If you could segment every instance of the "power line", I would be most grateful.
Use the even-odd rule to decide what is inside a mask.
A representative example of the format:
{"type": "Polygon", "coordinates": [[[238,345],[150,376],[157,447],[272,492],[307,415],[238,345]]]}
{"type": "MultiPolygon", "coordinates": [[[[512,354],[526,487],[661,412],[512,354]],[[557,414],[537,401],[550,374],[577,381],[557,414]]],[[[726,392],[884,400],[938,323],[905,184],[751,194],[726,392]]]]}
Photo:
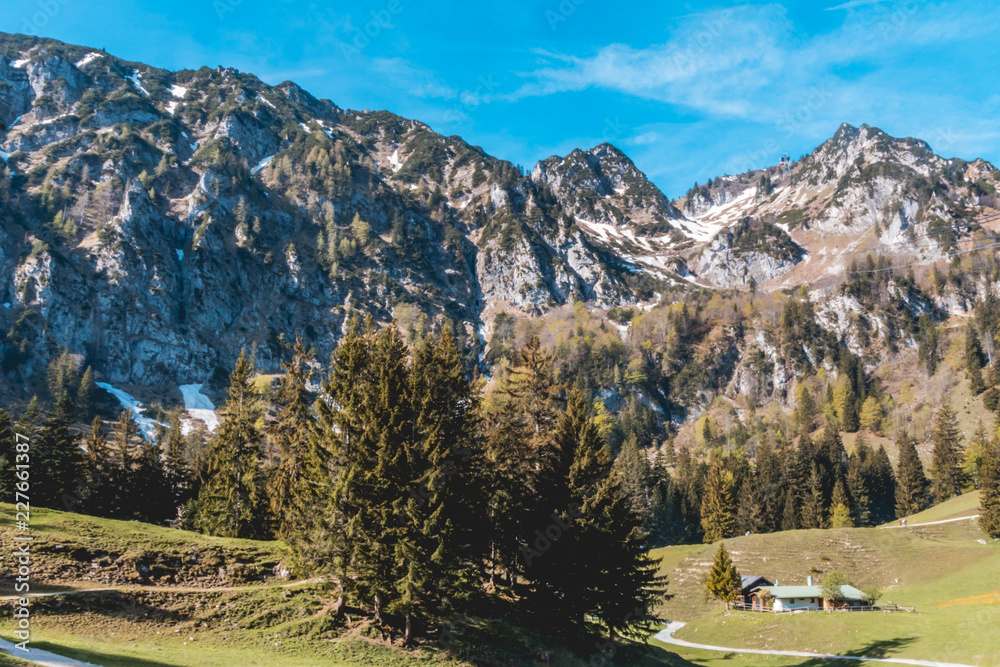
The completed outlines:
{"type": "MultiPolygon", "coordinates": [[[[915,261],[910,263],[874,269],[851,271],[845,272],[849,274],[869,274],[895,270],[920,265],[926,264],[926,261],[915,261]]],[[[994,247],[1000,246],[1000,242],[996,242],[977,247],[945,254],[943,259],[955,257],[964,254],[994,247]]]]}

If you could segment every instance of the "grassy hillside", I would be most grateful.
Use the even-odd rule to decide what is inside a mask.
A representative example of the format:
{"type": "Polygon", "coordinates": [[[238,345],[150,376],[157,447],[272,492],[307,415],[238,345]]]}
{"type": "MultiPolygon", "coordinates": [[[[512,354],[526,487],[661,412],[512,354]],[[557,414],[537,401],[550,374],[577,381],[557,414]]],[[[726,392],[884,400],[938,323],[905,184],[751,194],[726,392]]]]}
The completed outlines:
{"type": "MultiPolygon", "coordinates": [[[[112,667],[202,667],[206,665],[240,665],[244,667],[293,667],[321,665],[532,665],[547,655],[550,665],[583,666],[600,659],[598,648],[570,650],[565,641],[533,628],[545,628],[549,619],[526,619],[501,608],[484,609],[482,617],[452,619],[448,644],[421,641],[414,649],[401,649],[397,637],[383,637],[361,610],[347,608],[339,615],[334,609],[337,593],[320,581],[292,582],[273,576],[263,578],[276,563],[285,563],[290,556],[282,543],[217,538],[147,524],[101,519],[54,510],[34,509],[31,517],[34,551],[32,592],[103,588],[107,590],[37,598],[32,602],[32,646],[90,663],[112,667]]],[[[691,665],[668,651],[628,644],[618,650],[618,659],[628,664],[664,667],[691,665]]],[[[12,506],[0,503],[0,538],[8,545],[14,532],[12,506]]],[[[19,667],[28,664],[0,653],[0,667],[19,667]]],[[[9,625],[0,629],[0,637],[13,641],[9,625]]],[[[420,628],[422,636],[435,635],[441,628],[420,628]]]]}
{"type": "MultiPolygon", "coordinates": [[[[275,566],[289,562],[289,554],[282,543],[220,538],[137,522],[105,519],[41,508],[32,508],[30,526],[36,560],[33,575],[38,583],[60,590],[70,587],[93,588],[112,585],[139,584],[204,586],[220,586],[267,580],[272,577],[275,566]]],[[[0,502],[0,539],[7,543],[15,534],[13,505],[0,502]]],[[[12,582],[4,575],[0,580],[0,594],[12,593],[12,582]]]]}
{"type": "MultiPolygon", "coordinates": [[[[994,630],[1000,626],[1000,594],[1000,571],[1000,544],[985,539],[973,521],[902,530],[858,529],[796,531],[738,538],[726,541],[738,569],[744,574],[762,574],[783,584],[803,584],[809,574],[818,580],[833,570],[845,571],[858,586],[875,585],[886,591],[882,601],[917,607],[915,613],[859,613],[775,615],[723,611],[719,605],[704,599],[703,584],[717,546],[663,548],[656,551],[670,580],[670,592],[675,596],[663,606],[663,617],[689,623],[675,635],[685,640],[712,645],[784,650],[811,650],[839,654],[905,657],[944,661],[985,667],[1000,664],[1000,642],[994,630]]],[[[696,664],[711,664],[723,654],[669,647],[696,664]]],[[[756,665],[805,664],[800,661],[739,655],[739,664],[756,665]]],[[[941,511],[943,515],[957,512],[970,501],[967,495],[941,511]]]]}
{"type": "MultiPolygon", "coordinates": [[[[962,495],[906,518],[910,525],[940,521],[971,516],[979,514],[979,492],[975,491],[962,495]]],[[[895,521],[887,525],[896,525],[895,521]]]]}

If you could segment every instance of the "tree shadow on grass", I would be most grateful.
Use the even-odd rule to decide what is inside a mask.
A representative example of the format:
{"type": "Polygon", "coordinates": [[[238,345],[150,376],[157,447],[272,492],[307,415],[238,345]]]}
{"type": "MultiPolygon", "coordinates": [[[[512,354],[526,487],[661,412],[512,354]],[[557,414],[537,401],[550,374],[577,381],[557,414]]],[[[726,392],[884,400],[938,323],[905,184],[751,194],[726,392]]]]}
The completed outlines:
{"type": "MultiPolygon", "coordinates": [[[[911,637],[900,637],[892,639],[873,641],[857,649],[840,653],[840,655],[862,658],[874,658],[907,657],[898,655],[900,651],[905,650],[915,639],[911,637]]],[[[796,667],[831,667],[835,665],[843,666],[852,664],[853,661],[827,658],[812,658],[797,664],[796,667]]],[[[858,661],[853,664],[861,664],[863,661],[858,661]]]]}

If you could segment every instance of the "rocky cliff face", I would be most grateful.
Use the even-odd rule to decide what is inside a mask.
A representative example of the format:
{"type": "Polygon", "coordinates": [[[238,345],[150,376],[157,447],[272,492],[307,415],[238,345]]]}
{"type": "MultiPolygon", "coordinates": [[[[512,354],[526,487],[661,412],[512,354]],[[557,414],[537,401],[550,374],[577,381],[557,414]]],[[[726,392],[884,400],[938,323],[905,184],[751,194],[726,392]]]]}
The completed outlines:
{"type": "Polygon", "coordinates": [[[171,72],[121,60],[104,52],[37,38],[0,34],[0,192],[0,326],[8,333],[0,346],[4,383],[18,389],[64,347],[82,356],[109,382],[151,387],[201,382],[229,367],[241,346],[255,346],[264,371],[277,371],[288,338],[299,334],[324,359],[333,349],[350,314],[369,313],[384,322],[405,311],[452,319],[464,326],[470,346],[480,352],[493,312],[504,307],[533,315],[579,299],[605,308],[646,300],[692,270],[700,282],[729,289],[780,277],[809,250],[796,235],[806,227],[818,233],[876,233],[881,243],[936,257],[969,227],[971,207],[991,204],[997,177],[989,163],[940,159],[920,141],[893,139],[873,128],[844,128],[785,176],[777,168],[719,179],[685,198],[683,215],[620,150],[608,144],[544,160],[529,175],[457,137],[442,137],[424,124],[382,111],[352,111],[316,98],[290,81],[271,87],[252,75],[225,68],[171,72]]]}
{"type": "Polygon", "coordinates": [[[802,259],[805,253],[783,230],[775,226],[746,219],[733,227],[719,232],[687,265],[697,276],[711,284],[723,287],[737,287],[752,284],[757,285],[784,275],[802,259]]]}
{"type": "Polygon", "coordinates": [[[282,338],[299,334],[323,356],[330,352],[351,312],[369,312],[385,322],[402,306],[462,322],[469,333],[483,325],[481,313],[501,304],[534,314],[578,298],[609,305],[636,301],[634,267],[596,246],[572,219],[589,201],[603,198],[607,189],[624,188],[628,194],[614,196],[615,211],[625,220],[677,216],[666,200],[621,153],[605,146],[596,155],[613,154],[616,167],[560,193],[458,138],[440,136],[421,123],[382,112],[344,110],[288,82],[270,87],[253,76],[225,68],[170,72],[120,60],[104,52],[28,37],[1,35],[6,57],[0,59],[0,188],[3,222],[0,251],[4,279],[0,322],[10,333],[3,347],[3,367],[9,382],[21,382],[64,347],[84,355],[109,381],[143,386],[197,382],[230,365],[240,346],[256,345],[264,370],[276,370],[284,349],[282,338]]]}

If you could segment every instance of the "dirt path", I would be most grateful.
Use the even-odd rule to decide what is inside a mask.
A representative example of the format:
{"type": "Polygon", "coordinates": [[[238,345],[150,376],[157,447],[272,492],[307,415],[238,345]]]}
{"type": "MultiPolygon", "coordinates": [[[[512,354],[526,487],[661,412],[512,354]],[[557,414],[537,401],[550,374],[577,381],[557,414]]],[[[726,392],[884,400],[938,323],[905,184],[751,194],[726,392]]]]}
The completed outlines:
{"type": "Polygon", "coordinates": [[[42,667],[100,667],[91,663],[87,663],[75,660],[53,653],[34,648],[30,648],[28,653],[17,649],[13,643],[0,638],[0,651],[42,667]]]}
{"type": "Polygon", "coordinates": [[[954,522],[974,519],[978,519],[981,515],[977,514],[971,516],[955,518],[925,523],[901,525],[897,524],[878,527],[881,529],[889,529],[912,528],[924,526],[936,525],[954,522]]]}
{"type": "Polygon", "coordinates": [[[139,591],[189,593],[236,592],[262,590],[268,588],[287,588],[321,582],[324,578],[318,577],[286,583],[279,586],[270,585],[255,585],[212,587],[205,588],[177,586],[155,586],[127,585],[97,588],[81,589],[68,589],[64,591],[58,591],[39,593],[30,593],[26,595],[9,595],[0,597],[0,601],[14,600],[23,597],[34,598],[69,595],[115,591],[139,591]]]}
{"type": "Polygon", "coordinates": [[[803,651],[783,651],[724,647],[698,644],[674,638],[672,634],[685,625],[685,623],[676,621],[668,624],[666,628],[655,635],[654,639],[666,643],[696,649],[731,653],[813,658],[844,660],[859,662],[863,661],[912,665],[923,667],[974,667],[970,665],[900,658],[880,658],[857,656],[842,656],[803,651]]]}

